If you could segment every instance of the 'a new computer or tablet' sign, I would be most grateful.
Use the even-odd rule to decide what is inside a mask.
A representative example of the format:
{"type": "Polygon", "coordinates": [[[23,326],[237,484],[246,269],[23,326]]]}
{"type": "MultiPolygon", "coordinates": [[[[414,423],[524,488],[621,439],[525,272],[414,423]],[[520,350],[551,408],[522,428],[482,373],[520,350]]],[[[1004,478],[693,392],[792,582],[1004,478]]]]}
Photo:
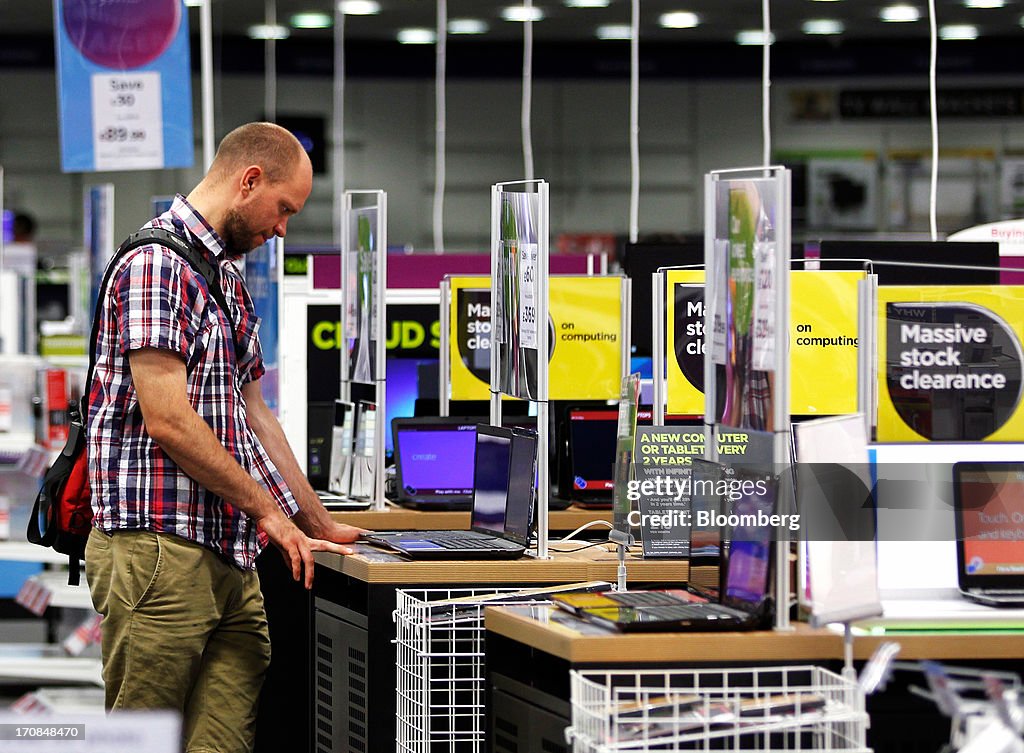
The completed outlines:
{"type": "Polygon", "coordinates": [[[954,286],[956,287],[879,288],[879,312],[885,326],[879,327],[879,403],[877,440],[882,441],[912,441],[924,439],[935,441],[1019,441],[1024,439],[1024,411],[1020,410],[1022,352],[1019,335],[1024,323],[1024,288],[1012,286],[954,286]]]}

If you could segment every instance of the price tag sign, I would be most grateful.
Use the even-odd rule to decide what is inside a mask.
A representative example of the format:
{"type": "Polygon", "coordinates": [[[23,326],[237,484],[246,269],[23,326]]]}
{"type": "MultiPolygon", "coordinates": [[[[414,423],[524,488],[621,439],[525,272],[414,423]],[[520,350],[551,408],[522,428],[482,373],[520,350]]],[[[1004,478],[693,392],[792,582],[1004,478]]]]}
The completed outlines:
{"type": "Polygon", "coordinates": [[[163,164],[163,129],[160,72],[141,72],[126,75],[112,74],[95,74],[92,78],[93,130],[95,166],[97,170],[161,168],[163,164]]]}
{"type": "Polygon", "coordinates": [[[537,285],[536,272],[538,249],[537,244],[519,244],[519,316],[520,344],[522,348],[537,349],[537,285]]]}
{"type": "Polygon", "coordinates": [[[752,369],[760,371],[775,371],[775,308],[777,292],[777,275],[775,246],[774,242],[757,242],[754,249],[754,258],[755,264],[754,313],[752,347],[752,369]]]}

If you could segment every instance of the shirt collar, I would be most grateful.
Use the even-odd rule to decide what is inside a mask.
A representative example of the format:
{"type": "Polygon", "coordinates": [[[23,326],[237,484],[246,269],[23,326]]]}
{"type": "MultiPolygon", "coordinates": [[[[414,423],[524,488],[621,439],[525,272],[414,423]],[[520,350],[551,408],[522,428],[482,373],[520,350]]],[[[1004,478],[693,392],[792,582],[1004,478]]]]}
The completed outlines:
{"type": "Polygon", "coordinates": [[[171,222],[176,225],[181,224],[207,251],[214,259],[221,260],[226,257],[226,248],[224,242],[203,216],[191,205],[183,195],[177,193],[169,211],[171,222]]]}

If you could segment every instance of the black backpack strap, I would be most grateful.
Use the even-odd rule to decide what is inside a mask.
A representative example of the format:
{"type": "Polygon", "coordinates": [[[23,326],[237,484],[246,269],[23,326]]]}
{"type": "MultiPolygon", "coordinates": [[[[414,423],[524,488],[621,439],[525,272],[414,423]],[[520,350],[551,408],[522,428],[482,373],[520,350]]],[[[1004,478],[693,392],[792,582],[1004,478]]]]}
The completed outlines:
{"type": "Polygon", "coordinates": [[[229,323],[232,333],[232,339],[236,352],[236,357],[240,356],[234,322],[219,282],[220,272],[219,268],[206,259],[200,251],[178,234],[161,228],[147,227],[132,234],[125,242],[127,246],[126,251],[141,246],[155,243],[172,249],[188,262],[192,268],[206,280],[209,291],[224,313],[229,323]]]}
{"type": "Polygon", "coordinates": [[[228,319],[237,360],[240,356],[235,325],[219,282],[219,268],[204,257],[201,252],[179,235],[161,228],[153,227],[145,227],[131,234],[116,251],[107,267],[99,289],[94,313],[89,354],[89,365],[85,381],[86,389],[80,401],[79,410],[84,424],[86,414],[88,389],[92,382],[95,365],[95,352],[99,335],[100,317],[110,279],[120,259],[131,251],[142,246],[155,244],[161,245],[174,251],[188,262],[191,267],[204,278],[211,294],[228,319]]]}

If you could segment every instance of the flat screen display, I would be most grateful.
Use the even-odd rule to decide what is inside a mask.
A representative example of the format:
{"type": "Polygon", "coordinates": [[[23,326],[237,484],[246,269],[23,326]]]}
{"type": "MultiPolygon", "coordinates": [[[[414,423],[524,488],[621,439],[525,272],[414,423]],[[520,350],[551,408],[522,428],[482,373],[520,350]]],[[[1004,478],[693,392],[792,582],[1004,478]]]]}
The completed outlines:
{"type": "Polygon", "coordinates": [[[481,425],[477,428],[476,439],[471,527],[475,530],[482,530],[500,535],[504,532],[504,521],[509,489],[512,436],[511,430],[481,425]]]}
{"type": "Polygon", "coordinates": [[[399,449],[398,458],[401,468],[402,493],[407,497],[428,496],[470,496],[473,492],[474,476],[473,472],[476,432],[476,424],[436,424],[425,423],[416,425],[399,425],[396,429],[396,439],[399,449]]]}
{"type": "Polygon", "coordinates": [[[962,574],[971,578],[990,576],[1014,578],[1024,578],[1024,463],[984,463],[980,464],[961,464],[957,471],[957,484],[959,525],[958,536],[961,540],[962,553],[959,559],[962,574]]]}
{"type": "Polygon", "coordinates": [[[517,431],[513,434],[509,476],[509,489],[504,524],[505,537],[523,545],[528,545],[532,522],[536,487],[537,443],[537,434],[517,431]]]}
{"type": "Polygon", "coordinates": [[[755,606],[763,602],[767,593],[773,529],[770,525],[759,525],[757,521],[771,516],[774,508],[776,485],[774,481],[760,479],[756,480],[737,476],[736,480],[753,482],[754,486],[743,485],[742,489],[754,489],[749,493],[744,493],[733,504],[730,519],[734,516],[737,524],[732,526],[727,575],[724,591],[725,602],[739,602],[755,606]],[[762,481],[761,487],[756,486],[758,480],[762,481]]]}

